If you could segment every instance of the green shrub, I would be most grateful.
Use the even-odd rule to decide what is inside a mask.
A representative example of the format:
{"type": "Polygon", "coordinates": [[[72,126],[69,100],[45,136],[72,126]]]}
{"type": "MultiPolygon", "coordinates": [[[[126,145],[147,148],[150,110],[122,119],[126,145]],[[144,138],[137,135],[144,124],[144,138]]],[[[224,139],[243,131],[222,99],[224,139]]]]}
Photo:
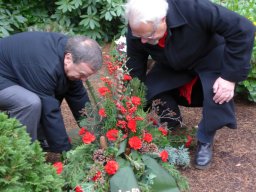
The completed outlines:
{"type": "Polygon", "coordinates": [[[98,41],[105,42],[109,42],[116,36],[118,37],[124,34],[126,29],[122,15],[124,11],[122,5],[125,0],[89,0],[85,1],[79,0],[58,0],[52,1],[48,0],[44,1],[35,1],[23,0],[19,1],[15,0],[4,0],[0,2],[0,38],[18,32],[32,30],[37,30],[60,32],[70,34],[84,34],[98,41]]]}
{"type": "MultiPolygon", "coordinates": [[[[251,62],[252,66],[252,69],[251,69],[247,79],[245,81],[238,83],[238,85],[236,89],[236,92],[240,95],[247,97],[248,101],[256,102],[256,34],[255,36],[255,40],[253,49],[251,62]]],[[[246,17],[254,23],[254,24],[256,28],[256,5],[255,0],[211,0],[214,2],[220,4],[225,7],[246,17]]]]}
{"type": "Polygon", "coordinates": [[[38,142],[31,144],[29,135],[27,133],[24,126],[21,125],[16,119],[12,118],[8,118],[6,114],[0,112],[0,191],[3,192],[56,192],[61,191],[61,188],[64,184],[62,179],[57,175],[56,171],[52,165],[45,163],[44,154],[38,142]]]}

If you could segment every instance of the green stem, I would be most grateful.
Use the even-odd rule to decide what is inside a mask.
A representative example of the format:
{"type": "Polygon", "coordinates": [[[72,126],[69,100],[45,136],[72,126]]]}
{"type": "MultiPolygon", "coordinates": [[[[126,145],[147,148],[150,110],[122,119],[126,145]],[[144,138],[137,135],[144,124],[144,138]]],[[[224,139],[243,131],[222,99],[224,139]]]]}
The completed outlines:
{"type": "Polygon", "coordinates": [[[95,91],[89,80],[86,80],[85,83],[88,88],[88,92],[90,96],[90,98],[91,98],[93,102],[95,107],[99,110],[99,106],[97,105],[98,101],[98,99],[95,93],[95,91]]]}

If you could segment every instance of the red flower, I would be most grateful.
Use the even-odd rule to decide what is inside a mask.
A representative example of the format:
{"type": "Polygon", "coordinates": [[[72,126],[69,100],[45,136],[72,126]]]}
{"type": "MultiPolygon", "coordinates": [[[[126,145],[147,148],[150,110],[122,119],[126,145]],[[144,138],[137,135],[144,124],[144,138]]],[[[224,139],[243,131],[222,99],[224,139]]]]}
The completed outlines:
{"type": "Polygon", "coordinates": [[[100,108],[98,114],[102,117],[107,117],[106,113],[104,108],[101,109],[100,108]]]}
{"type": "Polygon", "coordinates": [[[121,103],[116,103],[116,105],[117,109],[121,111],[122,114],[125,114],[127,111],[122,105],[121,103]]]}
{"type": "Polygon", "coordinates": [[[109,173],[107,174],[112,175],[116,173],[119,167],[118,163],[116,161],[110,160],[110,162],[109,160],[105,166],[105,169],[106,173],[109,173]]]}
{"type": "Polygon", "coordinates": [[[134,119],[130,119],[132,120],[129,120],[127,126],[131,131],[135,133],[136,131],[136,121],[134,119]]]}
{"type": "Polygon", "coordinates": [[[165,150],[163,150],[160,154],[160,156],[163,162],[167,162],[168,156],[169,156],[167,151],[165,150]]]}
{"type": "Polygon", "coordinates": [[[61,174],[63,170],[63,166],[62,162],[56,162],[52,165],[55,167],[56,171],[57,174],[61,174]]]}
{"type": "Polygon", "coordinates": [[[117,141],[115,140],[119,137],[118,136],[119,131],[115,129],[113,129],[109,130],[106,134],[106,138],[107,137],[109,141],[117,141]]]}
{"type": "Polygon", "coordinates": [[[97,181],[101,176],[101,172],[99,170],[92,179],[93,181],[97,181]]]}
{"type": "Polygon", "coordinates": [[[83,136],[83,138],[82,139],[85,144],[89,144],[95,140],[96,139],[94,135],[87,131],[83,136]]]}
{"type": "Polygon", "coordinates": [[[99,94],[102,96],[104,96],[108,93],[110,93],[110,90],[106,87],[102,87],[98,89],[99,94]]]}
{"type": "Polygon", "coordinates": [[[134,136],[129,139],[129,143],[130,147],[136,150],[140,149],[142,146],[142,141],[140,140],[141,139],[136,136],[134,136]]]}
{"type": "Polygon", "coordinates": [[[151,122],[152,120],[153,125],[157,125],[158,124],[156,119],[155,119],[151,117],[150,120],[151,122]]]}
{"type": "Polygon", "coordinates": [[[187,137],[187,142],[186,140],[185,147],[188,148],[189,148],[192,142],[193,138],[189,135],[187,137]]]}
{"type": "Polygon", "coordinates": [[[158,130],[165,136],[169,135],[168,134],[168,131],[164,128],[163,127],[159,127],[158,130]]]}
{"type": "Polygon", "coordinates": [[[131,114],[135,112],[136,112],[137,108],[135,105],[134,107],[133,107],[129,109],[128,110],[130,114],[131,114]]]}
{"type": "Polygon", "coordinates": [[[151,134],[149,133],[145,133],[143,139],[145,141],[149,143],[152,142],[153,139],[151,134]]]}
{"type": "Polygon", "coordinates": [[[128,74],[124,74],[123,79],[124,81],[128,81],[132,79],[133,78],[129,75],[128,74]]]}
{"type": "Polygon", "coordinates": [[[136,96],[133,96],[132,95],[131,100],[134,105],[136,105],[136,106],[141,104],[141,99],[140,98],[136,96]]]}
{"type": "Polygon", "coordinates": [[[76,186],[75,188],[75,192],[83,192],[83,190],[81,186],[76,186]]]}
{"type": "Polygon", "coordinates": [[[87,131],[83,126],[79,131],[79,135],[84,135],[87,131]]]}
{"type": "Polygon", "coordinates": [[[145,120],[143,119],[145,118],[138,116],[134,118],[134,120],[139,121],[145,120]]]}
{"type": "Polygon", "coordinates": [[[111,79],[107,77],[102,77],[101,80],[110,86],[112,83],[111,79]]]}
{"type": "Polygon", "coordinates": [[[126,128],[126,126],[127,122],[123,120],[118,120],[117,125],[115,126],[122,128],[122,129],[126,128]]]}

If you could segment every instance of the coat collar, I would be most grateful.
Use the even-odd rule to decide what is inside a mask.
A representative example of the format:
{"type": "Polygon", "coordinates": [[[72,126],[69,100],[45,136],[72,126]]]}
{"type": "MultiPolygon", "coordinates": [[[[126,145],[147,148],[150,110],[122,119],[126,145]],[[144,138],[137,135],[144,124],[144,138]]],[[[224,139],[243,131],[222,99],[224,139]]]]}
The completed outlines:
{"type": "Polygon", "coordinates": [[[169,6],[168,11],[166,18],[166,21],[168,28],[173,28],[181,26],[188,23],[187,22],[187,21],[184,16],[181,12],[176,3],[174,0],[169,0],[168,2],[169,6]]]}

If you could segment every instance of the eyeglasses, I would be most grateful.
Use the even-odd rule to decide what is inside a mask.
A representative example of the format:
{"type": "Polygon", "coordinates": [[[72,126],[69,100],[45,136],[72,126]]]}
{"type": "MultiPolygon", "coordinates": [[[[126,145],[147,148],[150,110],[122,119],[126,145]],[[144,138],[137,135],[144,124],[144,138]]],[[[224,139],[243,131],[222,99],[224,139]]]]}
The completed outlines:
{"type": "Polygon", "coordinates": [[[153,31],[149,34],[145,36],[141,36],[133,35],[133,36],[143,39],[148,39],[146,40],[154,39],[154,37],[157,31],[159,24],[155,25],[154,23],[153,27],[153,31]]]}

